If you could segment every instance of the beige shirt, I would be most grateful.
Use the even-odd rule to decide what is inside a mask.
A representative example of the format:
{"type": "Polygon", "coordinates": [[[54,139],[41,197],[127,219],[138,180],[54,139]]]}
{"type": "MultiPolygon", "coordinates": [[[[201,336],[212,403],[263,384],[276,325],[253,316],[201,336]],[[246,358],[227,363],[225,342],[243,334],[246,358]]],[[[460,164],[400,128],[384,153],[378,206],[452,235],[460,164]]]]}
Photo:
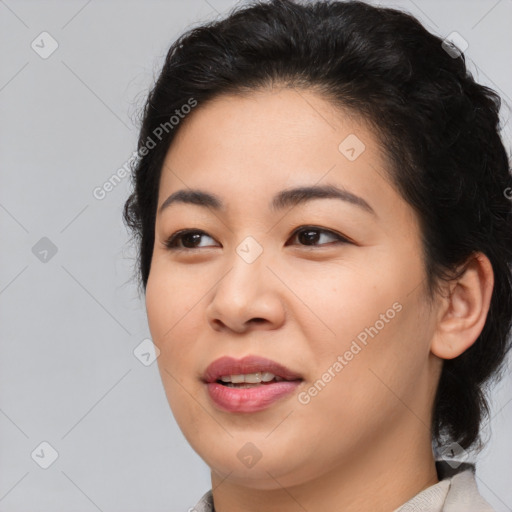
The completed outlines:
{"type": "MultiPolygon", "coordinates": [[[[480,495],[475,478],[475,465],[464,463],[454,468],[442,461],[437,461],[436,466],[438,474],[439,482],[422,491],[406,503],[392,512],[495,512],[490,506],[480,495]]],[[[215,512],[212,491],[209,490],[190,512],[215,512]]]]}

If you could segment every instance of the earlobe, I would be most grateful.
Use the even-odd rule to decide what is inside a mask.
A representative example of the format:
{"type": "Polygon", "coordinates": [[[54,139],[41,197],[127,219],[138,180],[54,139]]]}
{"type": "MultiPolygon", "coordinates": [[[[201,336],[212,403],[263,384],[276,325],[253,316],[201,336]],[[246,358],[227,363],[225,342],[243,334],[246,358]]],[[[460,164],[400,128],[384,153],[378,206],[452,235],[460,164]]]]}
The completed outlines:
{"type": "Polygon", "coordinates": [[[489,258],[479,251],[471,256],[464,266],[465,270],[458,278],[448,284],[449,295],[444,299],[438,315],[436,330],[431,345],[432,353],[442,359],[452,359],[463,353],[476,341],[483,329],[489,309],[494,285],[494,273],[489,258]]]}

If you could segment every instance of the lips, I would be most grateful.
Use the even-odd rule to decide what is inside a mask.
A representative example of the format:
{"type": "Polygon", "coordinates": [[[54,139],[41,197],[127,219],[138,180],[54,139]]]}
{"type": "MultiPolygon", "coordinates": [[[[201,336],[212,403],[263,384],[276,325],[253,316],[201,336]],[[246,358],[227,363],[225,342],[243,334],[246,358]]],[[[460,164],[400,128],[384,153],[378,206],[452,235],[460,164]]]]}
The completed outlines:
{"type": "Polygon", "coordinates": [[[209,365],[203,375],[203,380],[208,394],[215,407],[222,411],[232,413],[256,413],[264,410],[275,404],[281,403],[292,395],[303,382],[303,378],[297,373],[274,361],[258,356],[247,356],[239,360],[226,356],[218,359],[209,365]],[[250,377],[250,381],[257,381],[251,384],[240,384],[241,380],[245,380],[243,376],[250,377]],[[237,383],[225,382],[226,378],[229,382],[234,379],[237,383]],[[274,375],[273,379],[269,380],[274,375]]]}
{"type": "Polygon", "coordinates": [[[212,383],[220,380],[222,376],[250,374],[263,372],[271,373],[287,381],[303,380],[301,376],[297,373],[276,362],[263,357],[250,355],[241,359],[237,359],[226,356],[220,358],[211,363],[206,369],[203,375],[203,381],[207,383],[212,383]]]}

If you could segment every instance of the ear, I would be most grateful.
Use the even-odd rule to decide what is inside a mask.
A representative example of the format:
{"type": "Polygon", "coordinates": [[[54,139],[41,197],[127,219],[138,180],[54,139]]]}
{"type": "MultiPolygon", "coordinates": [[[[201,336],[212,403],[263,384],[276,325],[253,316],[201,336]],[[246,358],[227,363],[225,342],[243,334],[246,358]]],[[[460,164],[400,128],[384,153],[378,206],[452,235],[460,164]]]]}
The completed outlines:
{"type": "Polygon", "coordinates": [[[489,259],[483,253],[479,252],[471,256],[462,268],[466,268],[461,276],[447,285],[448,293],[441,301],[441,306],[438,311],[437,325],[431,344],[431,353],[443,359],[452,359],[460,355],[476,341],[484,326],[489,309],[494,283],[494,273],[489,259]]]}

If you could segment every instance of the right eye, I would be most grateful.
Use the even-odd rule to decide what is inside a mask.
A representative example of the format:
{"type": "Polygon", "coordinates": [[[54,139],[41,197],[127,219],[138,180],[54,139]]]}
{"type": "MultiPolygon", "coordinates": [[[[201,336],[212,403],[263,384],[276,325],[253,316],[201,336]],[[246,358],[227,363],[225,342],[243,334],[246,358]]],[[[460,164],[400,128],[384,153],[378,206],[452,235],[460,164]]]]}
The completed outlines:
{"type": "Polygon", "coordinates": [[[201,237],[205,236],[213,240],[213,238],[203,231],[197,230],[182,230],[175,233],[168,238],[164,243],[165,247],[170,250],[192,250],[200,248],[196,244],[201,241],[201,237]]]}

